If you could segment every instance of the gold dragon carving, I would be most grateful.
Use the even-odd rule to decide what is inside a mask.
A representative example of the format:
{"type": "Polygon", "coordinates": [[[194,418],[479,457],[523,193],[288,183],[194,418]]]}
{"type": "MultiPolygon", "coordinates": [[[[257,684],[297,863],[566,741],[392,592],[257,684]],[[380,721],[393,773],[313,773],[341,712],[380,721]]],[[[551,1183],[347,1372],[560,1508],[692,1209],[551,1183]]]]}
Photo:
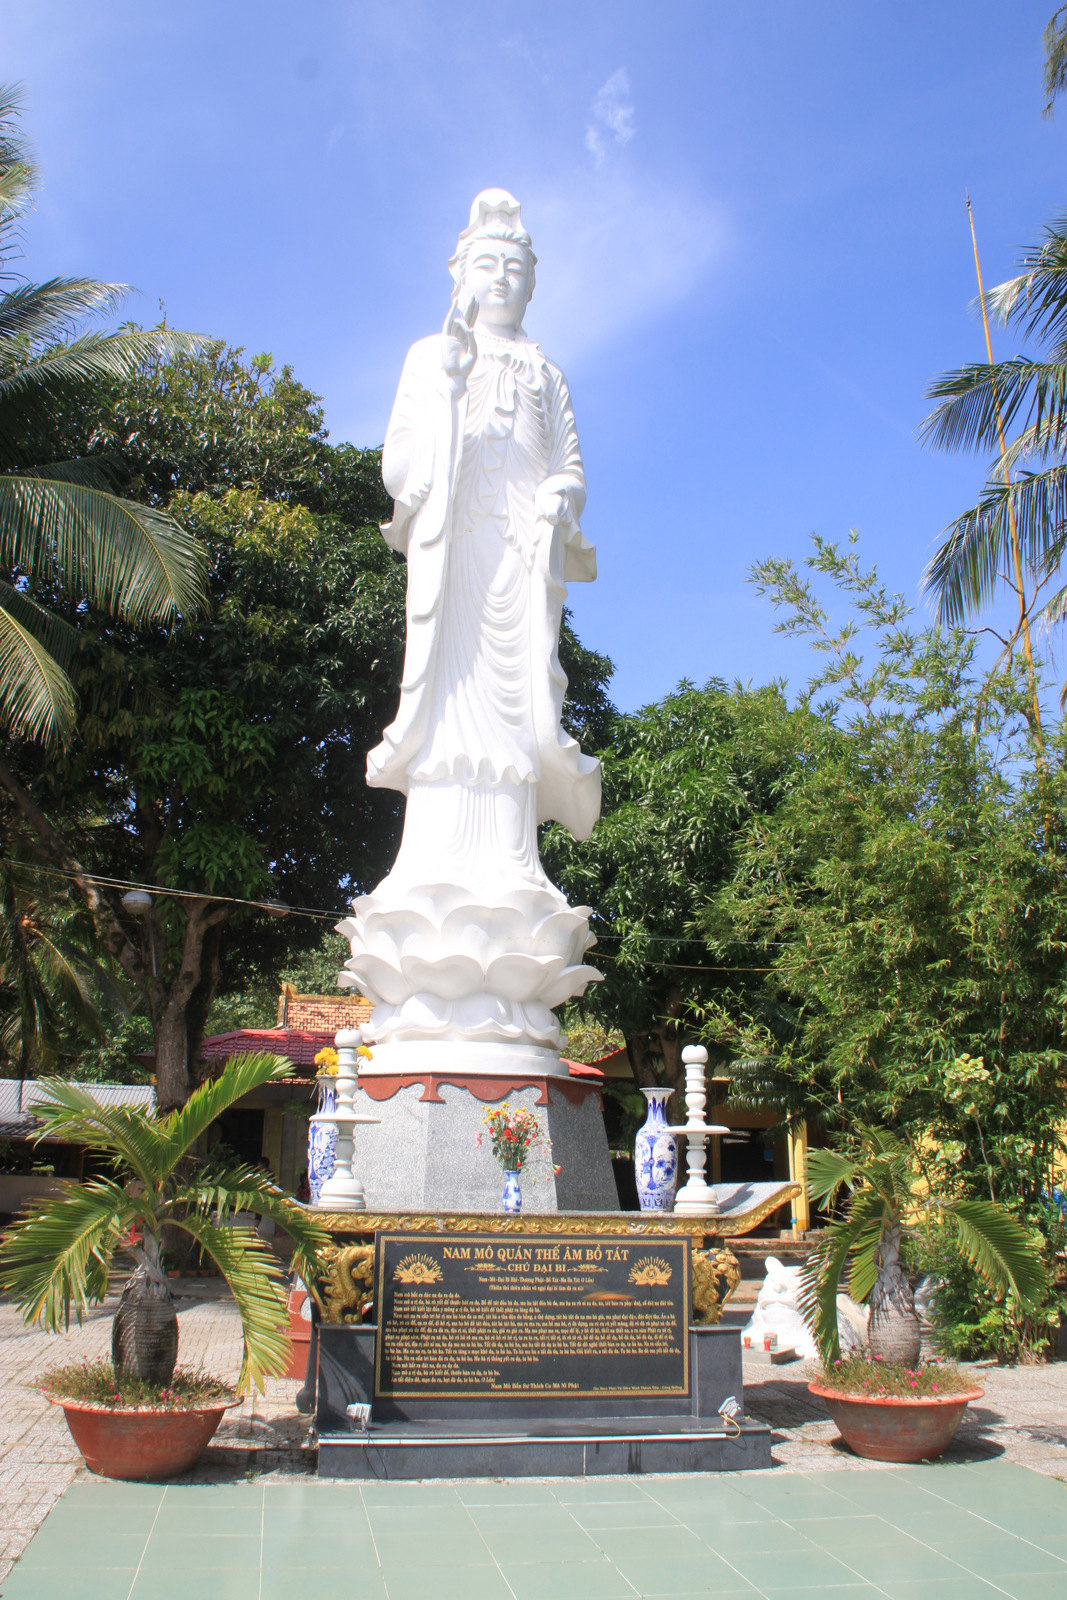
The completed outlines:
{"type": "Polygon", "coordinates": [[[365,1303],[373,1297],[374,1244],[355,1244],[347,1246],[328,1246],[319,1257],[324,1269],[320,1287],[324,1321],[331,1324],[361,1322],[365,1303]]]}
{"type": "Polygon", "coordinates": [[[736,1257],[727,1249],[710,1250],[695,1249],[692,1256],[692,1285],[693,1319],[696,1324],[717,1324],[721,1317],[723,1306],[740,1281],[741,1271],[736,1257]]]}

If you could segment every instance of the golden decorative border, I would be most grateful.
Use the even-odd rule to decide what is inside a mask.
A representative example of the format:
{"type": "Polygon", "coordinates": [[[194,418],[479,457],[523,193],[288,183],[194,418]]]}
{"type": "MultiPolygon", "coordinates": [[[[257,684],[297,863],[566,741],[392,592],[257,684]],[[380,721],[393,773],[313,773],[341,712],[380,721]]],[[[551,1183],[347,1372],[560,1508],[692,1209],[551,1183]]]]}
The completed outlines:
{"type": "Polygon", "coordinates": [[[655,1235],[689,1235],[694,1241],[741,1236],[754,1230],[765,1218],[801,1193],[801,1185],[788,1182],[758,1206],[737,1216],[688,1217],[666,1212],[522,1213],[516,1217],[495,1213],[424,1212],[387,1214],[367,1212],[320,1213],[312,1209],[311,1214],[329,1233],[355,1238],[371,1237],[378,1232],[459,1232],[589,1234],[632,1236],[655,1235]]]}

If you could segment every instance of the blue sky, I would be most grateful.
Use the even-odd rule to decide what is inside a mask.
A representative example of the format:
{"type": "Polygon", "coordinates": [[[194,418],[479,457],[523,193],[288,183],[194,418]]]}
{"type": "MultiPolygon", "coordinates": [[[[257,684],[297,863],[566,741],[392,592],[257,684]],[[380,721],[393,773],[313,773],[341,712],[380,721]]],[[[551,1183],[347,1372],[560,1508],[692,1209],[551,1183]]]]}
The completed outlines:
{"type": "Polygon", "coordinates": [[[590,483],[584,529],[599,547],[600,579],[570,595],[580,637],[616,660],[615,699],[627,708],[664,694],[680,678],[803,679],[804,647],[774,635],[772,614],[745,581],[750,562],[770,554],[803,557],[812,531],[837,539],[858,526],[863,548],[910,598],[941,530],[977,493],[982,465],[919,448],[924,388],[937,371],[983,356],[963,192],[972,192],[987,283],[1008,276],[1017,253],[1063,205],[1067,101],[1055,122],[1041,119],[1041,33],[1055,0],[712,1],[546,0],[511,8],[446,0],[210,0],[8,0],[0,15],[3,75],[23,80],[44,182],[25,234],[30,275],[83,271],[138,286],[134,314],[151,321],[161,300],[171,322],[273,354],[322,396],[333,439],[380,443],[405,348],[441,323],[450,296],[446,262],[475,191],[499,183],[518,194],[540,261],[527,327],[569,376],[590,483]]]}

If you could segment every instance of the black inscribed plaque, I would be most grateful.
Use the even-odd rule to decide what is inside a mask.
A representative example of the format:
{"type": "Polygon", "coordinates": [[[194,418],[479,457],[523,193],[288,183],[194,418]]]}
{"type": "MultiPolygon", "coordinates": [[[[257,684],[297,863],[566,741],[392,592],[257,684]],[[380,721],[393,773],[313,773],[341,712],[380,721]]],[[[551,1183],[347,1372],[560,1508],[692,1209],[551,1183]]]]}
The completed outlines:
{"type": "Polygon", "coordinates": [[[621,1237],[589,1234],[377,1234],[374,1283],[378,1320],[374,1392],[379,1398],[440,1399],[500,1396],[540,1398],[689,1395],[690,1238],[686,1237],[621,1237]]]}

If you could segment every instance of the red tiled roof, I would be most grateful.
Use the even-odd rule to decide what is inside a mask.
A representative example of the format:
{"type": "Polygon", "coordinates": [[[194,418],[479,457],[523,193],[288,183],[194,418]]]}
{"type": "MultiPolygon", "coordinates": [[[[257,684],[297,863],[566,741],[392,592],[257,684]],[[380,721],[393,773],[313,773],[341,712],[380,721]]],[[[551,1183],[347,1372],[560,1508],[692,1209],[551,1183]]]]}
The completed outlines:
{"type": "Polygon", "coordinates": [[[230,1056],[265,1051],[285,1057],[295,1066],[313,1066],[315,1054],[326,1047],[334,1047],[334,1031],[311,1031],[286,1028],[266,1029],[242,1029],[205,1038],[201,1046],[201,1056],[205,1059],[224,1059],[230,1056]]]}

